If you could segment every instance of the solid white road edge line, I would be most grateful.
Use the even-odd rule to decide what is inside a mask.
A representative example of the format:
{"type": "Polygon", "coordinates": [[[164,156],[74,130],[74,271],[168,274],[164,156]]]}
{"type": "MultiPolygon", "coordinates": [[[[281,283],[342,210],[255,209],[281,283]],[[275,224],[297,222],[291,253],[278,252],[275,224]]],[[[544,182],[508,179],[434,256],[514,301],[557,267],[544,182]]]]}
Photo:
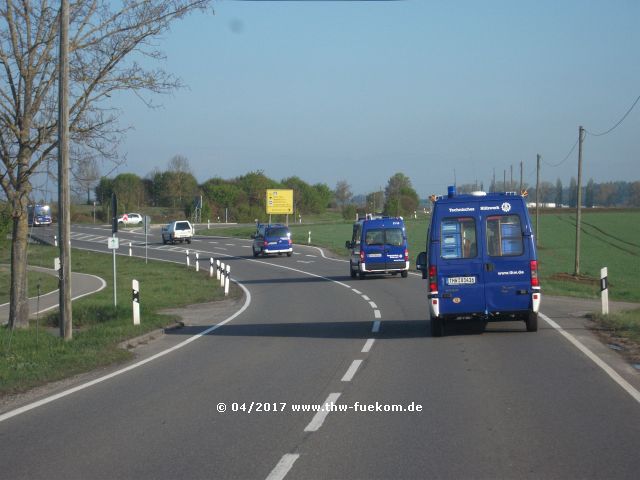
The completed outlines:
{"type": "Polygon", "coordinates": [[[344,375],[341,380],[343,382],[349,382],[352,380],[361,364],[362,364],[362,360],[358,359],[354,360],[344,375]]]}
{"type": "Polygon", "coordinates": [[[287,474],[292,467],[295,462],[300,456],[300,454],[285,454],[274,468],[266,478],[266,480],[282,480],[287,474]]]}
{"type": "Polygon", "coordinates": [[[116,371],[112,373],[98,378],[91,381],[56,394],[0,415],[0,423],[6,420],[59,399],[90,387],[144,365],[181,348],[202,337],[222,326],[228,323],[244,312],[248,307],[251,302],[251,295],[248,289],[241,284],[236,282],[244,291],[246,295],[246,299],[244,304],[241,309],[236,312],[225,320],[208,328],[202,332],[168,349],[158,353],[148,358],[116,371]]]}
{"type": "Polygon", "coordinates": [[[316,413],[310,423],[305,427],[304,432],[314,432],[318,430],[323,424],[327,416],[330,412],[330,406],[335,404],[339,397],[340,397],[341,393],[331,393],[327,398],[323,404],[321,410],[316,413]]]}
{"type": "Polygon", "coordinates": [[[547,316],[541,313],[538,315],[583,353],[606,373],[633,398],[640,404],[640,392],[631,385],[606,363],[584,345],[572,335],[566,331],[558,324],[547,316]]]}
{"type": "Polygon", "coordinates": [[[371,349],[375,341],[375,339],[371,339],[368,339],[365,344],[361,351],[361,353],[368,353],[371,349]]]}

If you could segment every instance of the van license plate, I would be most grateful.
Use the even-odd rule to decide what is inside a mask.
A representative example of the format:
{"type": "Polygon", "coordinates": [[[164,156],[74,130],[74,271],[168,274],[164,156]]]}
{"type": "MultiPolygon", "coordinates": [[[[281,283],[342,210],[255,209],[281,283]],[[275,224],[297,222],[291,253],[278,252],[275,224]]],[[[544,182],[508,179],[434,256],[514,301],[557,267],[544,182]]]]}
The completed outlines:
{"type": "Polygon", "coordinates": [[[449,277],[447,280],[447,284],[450,285],[456,285],[475,284],[476,282],[476,277],[472,276],[467,276],[469,277],[449,277]]]}

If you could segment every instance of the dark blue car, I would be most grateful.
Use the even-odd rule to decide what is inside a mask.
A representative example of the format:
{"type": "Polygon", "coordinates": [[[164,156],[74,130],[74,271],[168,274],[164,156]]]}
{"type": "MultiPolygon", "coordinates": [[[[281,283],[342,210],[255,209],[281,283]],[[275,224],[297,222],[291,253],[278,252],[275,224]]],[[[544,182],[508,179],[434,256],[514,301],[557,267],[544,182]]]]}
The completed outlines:
{"type": "Polygon", "coordinates": [[[293,251],[293,244],[290,231],[286,225],[278,224],[258,224],[256,233],[252,235],[253,241],[252,249],[254,258],[260,255],[269,255],[274,254],[281,255],[285,254],[290,257],[293,251]]]}
{"type": "Polygon", "coordinates": [[[469,318],[483,321],[524,320],[527,331],[537,331],[537,318],[541,298],[536,250],[530,219],[524,198],[514,193],[489,193],[479,192],[467,195],[456,195],[454,189],[450,189],[449,195],[436,198],[433,205],[432,217],[427,234],[427,251],[420,254],[417,261],[417,268],[423,272],[423,278],[428,278],[428,294],[432,336],[443,336],[445,322],[458,318],[469,318]]]}

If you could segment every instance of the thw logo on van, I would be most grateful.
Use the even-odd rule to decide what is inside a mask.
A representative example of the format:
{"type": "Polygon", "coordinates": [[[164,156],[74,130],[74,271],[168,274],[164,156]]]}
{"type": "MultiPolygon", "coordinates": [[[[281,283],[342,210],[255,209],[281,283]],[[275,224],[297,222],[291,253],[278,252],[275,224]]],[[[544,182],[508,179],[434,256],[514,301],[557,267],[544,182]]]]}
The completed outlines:
{"type": "Polygon", "coordinates": [[[501,210],[506,213],[508,213],[511,209],[511,204],[508,202],[504,202],[501,206],[501,210]]]}

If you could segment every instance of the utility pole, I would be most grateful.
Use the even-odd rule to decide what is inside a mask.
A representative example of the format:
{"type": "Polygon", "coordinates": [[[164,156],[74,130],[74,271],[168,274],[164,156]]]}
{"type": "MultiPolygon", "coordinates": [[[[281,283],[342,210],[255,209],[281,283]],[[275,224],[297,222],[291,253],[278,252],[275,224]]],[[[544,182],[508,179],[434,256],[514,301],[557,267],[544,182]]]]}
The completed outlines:
{"type": "Polygon", "coordinates": [[[537,164],[536,187],[536,233],[535,231],[536,246],[539,247],[539,216],[540,205],[539,204],[539,194],[540,172],[540,167],[541,155],[537,153],[537,164]]]}
{"type": "Polygon", "coordinates": [[[520,161],[520,193],[524,192],[523,191],[523,163],[524,162],[520,161]]]}
{"type": "Polygon", "coordinates": [[[58,173],[59,177],[58,196],[58,209],[60,261],[59,282],[59,307],[60,319],[59,323],[60,335],[68,342],[72,337],[71,279],[70,256],[70,202],[69,179],[69,152],[68,97],[69,68],[68,57],[69,0],[61,0],[60,16],[59,57],[59,75],[58,148],[58,173]]]}
{"type": "Polygon", "coordinates": [[[508,191],[506,183],[506,169],[503,169],[503,191],[508,191]]]}
{"type": "Polygon", "coordinates": [[[496,183],[495,168],[493,168],[493,178],[492,187],[491,191],[494,192],[497,190],[496,187],[496,183]]]}
{"type": "Polygon", "coordinates": [[[509,190],[512,191],[513,191],[513,165],[510,165],[510,181],[509,190]]]}
{"type": "Polygon", "coordinates": [[[577,190],[576,222],[576,233],[575,256],[575,268],[574,275],[577,276],[580,274],[580,240],[581,218],[582,186],[581,188],[582,162],[583,140],[584,134],[584,130],[582,126],[579,126],[579,139],[578,144],[579,148],[578,153],[578,167],[577,190]]]}

